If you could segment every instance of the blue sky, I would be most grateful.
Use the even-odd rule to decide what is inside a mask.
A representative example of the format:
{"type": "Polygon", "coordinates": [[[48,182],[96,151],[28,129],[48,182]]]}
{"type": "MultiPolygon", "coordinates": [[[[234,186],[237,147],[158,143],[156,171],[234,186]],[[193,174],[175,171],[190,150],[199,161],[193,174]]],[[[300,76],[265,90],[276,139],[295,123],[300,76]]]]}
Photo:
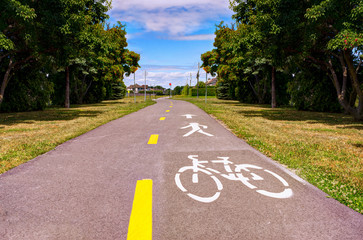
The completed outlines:
{"type": "MultiPolygon", "coordinates": [[[[136,82],[139,84],[144,84],[144,71],[148,71],[146,79],[148,85],[160,85],[164,87],[168,87],[170,82],[172,83],[172,88],[183,85],[190,80],[190,73],[192,73],[192,85],[195,85],[198,60],[201,64],[200,55],[213,48],[215,25],[223,21],[227,23],[231,22],[232,11],[229,8],[229,0],[116,0],[112,0],[113,9],[109,12],[111,24],[119,21],[126,25],[128,44],[129,49],[138,53],[141,55],[140,65],[141,67],[136,73],[136,82]]],[[[125,77],[124,81],[127,86],[133,84],[133,75],[129,78],[125,77]]],[[[205,81],[205,73],[201,68],[201,80],[205,81]]]]}

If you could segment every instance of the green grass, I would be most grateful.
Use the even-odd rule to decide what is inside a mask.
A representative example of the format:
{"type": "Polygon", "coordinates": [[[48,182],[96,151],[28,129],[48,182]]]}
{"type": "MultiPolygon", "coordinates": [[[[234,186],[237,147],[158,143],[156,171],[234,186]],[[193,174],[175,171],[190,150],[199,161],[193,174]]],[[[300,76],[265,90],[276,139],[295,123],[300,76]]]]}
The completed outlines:
{"type": "Polygon", "coordinates": [[[282,108],[272,109],[267,105],[242,104],[237,101],[228,101],[209,98],[206,105],[203,98],[197,98],[175,97],[174,99],[186,100],[194,104],[223,122],[234,133],[249,144],[273,159],[285,165],[298,175],[327,193],[331,197],[350,207],[358,212],[363,213],[363,123],[353,121],[351,116],[342,114],[300,111],[289,108],[282,108]]]}
{"type": "Polygon", "coordinates": [[[137,104],[134,103],[134,98],[128,98],[120,100],[104,101],[102,103],[85,105],[72,105],[70,109],[60,108],[50,108],[43,111],[24,112],[16,113],[0,113],[0,174],[5,172],[35,157],[51,150],[60,144],[66,141],[89,131],[99,126],[128,114],[139,110],[154,103],[149,98],[145,103],[142,97],[137,97],[137,104]]]}

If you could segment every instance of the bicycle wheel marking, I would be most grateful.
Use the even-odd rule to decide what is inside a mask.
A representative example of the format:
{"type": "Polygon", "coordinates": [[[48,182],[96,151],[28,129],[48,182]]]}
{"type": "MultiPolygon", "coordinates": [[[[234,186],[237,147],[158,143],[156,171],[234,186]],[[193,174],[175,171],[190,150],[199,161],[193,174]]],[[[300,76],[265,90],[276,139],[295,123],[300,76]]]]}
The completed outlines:
{"type": "MultiPolygon", "coordinates": [[[[206,174],[213,179],[217,187],[217,191],[213,196],[209,197],[201,197],[191,193],[187,193],[187,195],[191,198],[200,202],[207,203],[208,203],[212,202],[219,198],[220,194],[220,192],[223,188],[223,186],[219,179],[211,174],[210,172],[204,169],[200,169],[199,171],[204,173],[206,174]]],[[[180,178],[181,173],[182,173],[188,170],[193,170],[193,167],[185,166],[187,167],[182,167],[179,171],[175,176],[175,182],[179,189],[183,191],[183,192],[187,192],[188,191],[182,184],[180,178]]],[[[198,177],[193,172],[192,181],[196,185],[199,181],[198,177]]]]}
{"type": "Polygon", "coordinates": [[[186,194],[193,199],[198,201],[201,202],[206,203],[210,203],[214,201],[219,198],[220,194],[220,192],[216,192],[214,196],[210,197],[200,197],[196,195],[190,193],[186,194]]]}
{"type": "Polygon", "coordinates": [[[179,188],[180,189],[184,192],[188,192],[187,191],[183,186],[181,183],[180,178],[180,173],[177,173],[175,176],[175,180],[176,184],[179,188]]]}
{"type": "Polygon", "coordinates": [[[282,199],[291,197],[292,195],[293,194],[291,189],[289,187],[287,190],[286,188],[283,192],[279,193],[274,193],[263,190],[257,190],[255,191],[265,196],[271,197],[273,198],[282,199]]]}
{"type": "Polygon", "coordinates": [[[280,176],[275,173],[272,172],[266,169],[263,171],[267,172],[271,174],[277,178],[282,182],[284,186],[289,186],[289,184],[280,176]]]}
{"type": "MultiPolygon", "coordinates": [[[[223,186],[220,179],[227,179],[227,180],[240,182],[245,186],[264,196],[273,198],[282,199],[290,198],[293,194],[293,192],[286,180],[279,175],[271,171],[255,165],[249,164],[235,164],[229,160],[229,157],[219,157],[215,160],[199,160],[197,155],[189,155],[187,159],[192,160],[192,165],[181,167],[175,176],[175,182],[178,188],[188,196],[197,201],[205,203],[210,203],[218,199],[223,189],[223,186]],[[185,171],[193,171],[191,178],[187,180],[189,184],[198,184],[200,181],[198,175],[203,173],[212,179],[218,189],[207,197],[203,197],[187,191],[188,185],[182,185],[181,176],[185,171]],[[258,189],[258,187],[252,184],[253,181],[262,181],[266,179],[251,171],[258,170],[269,174],[279,181],[284,188],[281,192],[268,191],[263,189],[258,189]],[[225,173],[220,173],[222,172],[206,166],[207,163],[223,164],[225,173]],[[231,166],[235,168],[232,170],[231,166]]],[[[183,181],[186,181],[184,177],[183,181]]]]}

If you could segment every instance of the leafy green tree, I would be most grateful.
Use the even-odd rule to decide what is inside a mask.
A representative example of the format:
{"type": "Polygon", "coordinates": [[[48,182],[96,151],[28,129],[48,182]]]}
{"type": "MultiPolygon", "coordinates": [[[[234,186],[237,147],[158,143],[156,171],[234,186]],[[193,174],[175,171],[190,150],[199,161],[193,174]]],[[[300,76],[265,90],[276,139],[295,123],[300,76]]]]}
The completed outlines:
{"type": "Polygon", "coordinates": [[[101,23],[108,18],[107,11],[110,7],[110,2],[106,0],[81,0],[77,1],[69,0],[59,0],[57,8],[54,6],[49,8],[54,10],[53,14],[59,17],[52,23],[52,27],[58,29],[51,39],[56,50],[56,54],[55,55],[59,66],[63,66],[66,74],[65,97],[65,107],[69,109],[70,103],[70,67],[73,59],[78,58],[79,52],[88,48],[94,40],[93,35],[90,34],[89,27],[92,25],[101,23]]]}
{"type": "MultiPolygon", "coordinates": [[[[301,89],[314,88],[310,80],[301,81],[301,76],[309,76],[303,71],[309,71],[313,68],[318,72],[326,72],[333,83],[338,101],[345,111],[358,120],[363,119],[362,82],[361,73],[359,72],[362,61],[362,36],[363,2],[359,0],[323,0],[309,1],[287,0],[232,0],[231,7],[235,13],[233,17],[236,21],[236,29],[221,25],[217,27],[215,43],[216,48],[202,55],[203,66],[208,68],[208,72],[218,72],[219,83],[216,91],[225,94],[228,87],[229,98],[234,98],[233,93],[244,102],[248,94],[248,84],[260,103],[264,101],[265,97],[269,92],[271,99],[271,106],[275,107],[278,102],[285,102],[289,99],[286,94],[287,82],[291,82],[289,93],[298,94],[290,88],[299,85],[301,89]],[[292,78],[292,73],[297,74],[297,78],[292,78]],[[270,81],[270,87],[265,87],[270,81]],[[298,78],[299,84],[295,85],[298,78]],[[269,76],[269,82],[265,77],[269,76]],[[306,64],[311,66],[306,68],[306,64]]],[[[327,96],[331,96],[331,87],[326,87],[319,90],[309,89],[311,93],[327,96]]],[[[312,94],[310,101],[314,99],[312,94]]]]}
{"type": "Polygon", "coordinates": [[[350,114],[357,120],[363,120],[363,80],[360,76],[359,70],[362,63],[363,37],[363,26],[362,22],[363,16],[363,2],[360,0],[327,0],[323,1],[314,1],[312,5],[307,8],[305,14],[304,40],[299,43],[304,47],[303,56],[316,64],[329,75],[335,88],[337,97],[340,104],[346,112],[350,114]],[[352,85],[352,92],[348,91],[349,85],[352,85]]]}
{"type": "Polygon", "coordinates": [[[24,0],[25,1],[9,0],[3,0],[2,3],[0,27],[1,32],[0,37],[0,62],[3,73],[0,94],[0,105],[3,100],[4,92],[13,72],[29,63],[29,61],[47,61],[55,62],[54,66],[62,66],[66,73],[66,90],[65,105],[69,108],[69,68],[72,59],[78,58],[79,51],[84,49],[88,44],[92,35],[87,34],[87,27],[94,24],[104,21],[108,17],[106,13],[110,6],[110,2],[106,0],[81,0],[77,1],[71,0],[38,1],[24,0]],[[52,60],[48,60],[50,56],[52,60]]]}
{"type": "Polygon", "coordinates": [[[183,87],[184,86],[176,86],[173,91],[173,94],[176,95],[181,95],[181,94],[183,87]]]}
{"type": "Polygon", "coordinates": [[[155,89],[164,90],[164,88],[162,86],[158,85],[154,87],[155,89]]]}
{"type": "Polygon", "coordinates": [[[236,85],[241,73],[241,70],[238,65],[236,61],[237,57],[234,51],[235,47],[236,32],[233,25],[231,28],[221,22],[217,27],[215,32],[216,36],[214,44],[215,49],[212,50],[201,55],[201,58],[203,62],[202,66],[206,72],[210,73],[213,76],[217,74],[218,76],[218,81],[229,83],[224,85],[229,87],[229,98],[235,99],[235,89],[236,85]]]}
{"type": "Polygon", "coordinates": [[[36,62],[29,63],[22,68],[17,70],[16,74],[13,75],[12,78],[7,87],[7,91],[5,93],[3,102],[0,106],[0,111],[5,112],[21,111],[42,110],[51,104],[51,98],[53,91],[53,86],[47,77],[47,74],[44,70],[44,66],[36,62]]]}
{"type": "Polygon", "coordinates": [[[235,13],[234,18],[241,25],[240,29],[248,29],[248,31],[244,31],[245,37],[241,37],[240,44],[246,46],[248,50],[252,52],[254,57],[267,59],[270,66],[271,86],[271,108],[277,107],[276,84],[277,86],[276,71],[283,72],[288,63],[291,53],[287,51],[287,48],[296,46],[296,40],[300,36],[296,33],[300,27],[298,23],[301,16],[301,10],[304,9],[304,5],[301,1],[279,0],[273,0],[269,1],[261,0],[248,0],[246,1],[236,0],[232,2],[231,6],[235,13]]]}
{"type": "MultiPolygon", "coordinates": [[[[198,86],[200,88],[205,88],[205,82],[199,81],[198,86]]],[[[197,86],[198,85],[194,86],[197,87],[197,86]]]]}
{"type": "Polygon", "coordinates": [[[189,87],[190,89],[189,85],[185,85],[182,90],[181,93],[182,95],[187,96],[189,93],[189,87]]]}
{"type": "Polygon", "coordinates": [[[294,106],[299,110],[321,111],[328,112],[341,112],[341,107],[336,96],[334,87],[331,83],[331,81],[325,72],[321,71],[315,67],[305,63],[305,69],[301,69],[302,67],[299,70],[294,76],[293,80],[288,83],[288,91],[291,96],[291,101],[294,106]]]}
{"type": "Polygon", "coordinates": [[[3,101],[6,88],[13,74],[14,70],[19,69],[24,65],[29,63],[30,60],[37,57],[37,30],[32,21],[36,21],[37,15],[34,8],[31,7],[23,1],[11,0],[2,0],[0,3],[0,58],[1,77],[0,98],[0,106],[3,101]]]}

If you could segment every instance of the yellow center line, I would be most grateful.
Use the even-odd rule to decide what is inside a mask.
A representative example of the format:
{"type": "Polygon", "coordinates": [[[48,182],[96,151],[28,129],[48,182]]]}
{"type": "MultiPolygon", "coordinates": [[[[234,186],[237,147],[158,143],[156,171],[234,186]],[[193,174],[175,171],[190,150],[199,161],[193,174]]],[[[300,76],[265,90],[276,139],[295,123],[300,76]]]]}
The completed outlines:
{"type": "Polygon", "coordinates": [[[160,119],[161,121],[166,119],[166,117],[161,117],[160,119]]]}
{"type": "Polygon", "coordinates": [[[166,112],[170,112],[170,110],[166,110],[166,112]]]}
{"type": "Polygon", "coordinates": [[[133,205],[131,213],[129,225],[128,229],[127,240],[152,240],[152,186],[153,182],[152,179],[146,179],[142,180],[137,180],[134,198],[133,205]]]}
{"type": "Polygon", "coordinates": [[[171,109],[173,106],[170,106],[171,109]]]}
{"type": "Polygon", "coordinates": [[[157,144],[158,140],[158,136],[160,135],[156,134],[152,134],[149,139],[148,144],[157,144]]]}

